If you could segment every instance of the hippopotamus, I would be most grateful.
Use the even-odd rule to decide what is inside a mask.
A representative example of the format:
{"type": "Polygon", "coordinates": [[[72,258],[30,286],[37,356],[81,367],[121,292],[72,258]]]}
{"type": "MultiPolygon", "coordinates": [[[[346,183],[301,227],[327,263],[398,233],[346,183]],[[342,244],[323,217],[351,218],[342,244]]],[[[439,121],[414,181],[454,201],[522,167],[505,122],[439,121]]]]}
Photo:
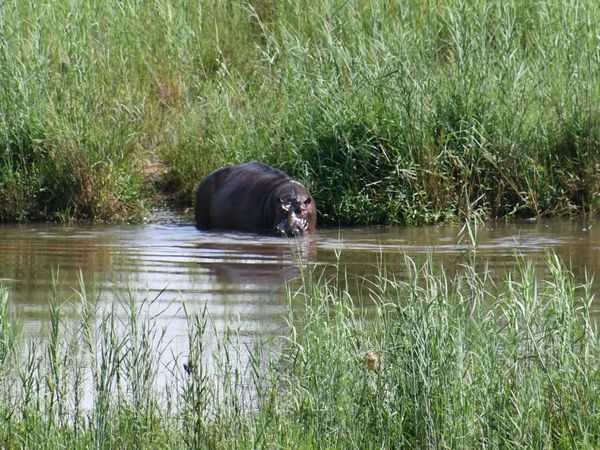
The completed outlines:
{"type": "Polygon", "coordinates": [[[195,215],[196,225],[199,230],[219,229],[274,234],[279,236],[298,237],[315,231],[317,215],[315,202],[307,188],[299,182],[292,179],[282,171],[258,162],[251,162],[243,164],[223,167],[212,172],[199,184],[196,194],[195,215]]]}

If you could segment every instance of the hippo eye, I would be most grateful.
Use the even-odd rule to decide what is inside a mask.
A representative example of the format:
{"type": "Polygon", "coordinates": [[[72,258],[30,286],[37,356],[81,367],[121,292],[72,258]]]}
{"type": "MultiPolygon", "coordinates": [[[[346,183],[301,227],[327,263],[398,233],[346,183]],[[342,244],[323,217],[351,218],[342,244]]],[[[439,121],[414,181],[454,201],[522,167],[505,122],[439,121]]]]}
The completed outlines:
{"type": "Polygon", "coordinates": [[[304,201],[304,205],[309,205],[311,203],[312,199],[310,197],[308,198],[304,201]]]}

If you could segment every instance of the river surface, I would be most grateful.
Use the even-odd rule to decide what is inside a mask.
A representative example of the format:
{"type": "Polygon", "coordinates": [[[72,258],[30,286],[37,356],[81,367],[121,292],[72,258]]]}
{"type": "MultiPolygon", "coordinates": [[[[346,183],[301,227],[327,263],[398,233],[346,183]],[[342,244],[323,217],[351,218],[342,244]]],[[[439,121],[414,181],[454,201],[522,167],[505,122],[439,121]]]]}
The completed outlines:
{"type": "MultiPolygon", "coordinates": [[[[423,261],[431,251],[449,269],[463,262],[468,245],[458,226],[323,228],[310,238],[297,241],[240,233],[199,232],[188,217],[175,217],[165,223],[138,225],[69,225],[33,224],[0,226],[0,283],[10,289],[11,306],[27,332],[34,335],[44,332],[48,325],[50,293],[55,279],[61,301],[77,304],[80,289],[79,273],[83,278],[88,298],[97,298],[100,304],[108,304],[134,291],[135,298],[150,305],[150,314],[161,320],[174,354],[186,354],[187,324],[183,303],[189,312],[198,312],[205,308],[214,322],[217,332],[233,320],[242,334],[250,335],[256,331],[266,334],[277,334],[286,324],[287,303],[285,292],[286,282],[298,277],[301,268],[331,268],[338,264],[352,274],[369,277],[378,273],[377,265],[382,259],[386,261],[388,272],[392,271],[401,278],[404,272],[404,254],[423,261]]],[[[600,270],[600,225],[594,226],[580,219],[488,224],[479,231],[479,260],[487,262],[494,272],[514,267],[515,255],[521,255],[543,268],[548,250],[553,250],[570,266],[579,280],[600,270]]],[[[63,308],[65,321],[75,308],[63,308]]],[[[597,314],[600,309],[596,301],[593,307],[597,314]]]]}

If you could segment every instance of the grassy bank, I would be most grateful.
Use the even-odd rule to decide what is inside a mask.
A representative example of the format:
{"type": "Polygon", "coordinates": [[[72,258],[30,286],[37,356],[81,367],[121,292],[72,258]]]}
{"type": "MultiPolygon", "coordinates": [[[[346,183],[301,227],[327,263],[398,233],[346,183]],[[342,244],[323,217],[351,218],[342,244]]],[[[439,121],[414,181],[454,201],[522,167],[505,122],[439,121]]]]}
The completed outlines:
{"type": "Polygon", "coordinates": [[[600,5],[594,0],[555,2],[436,0],[417,2],[311,0],[307,2],[143,0],[88,2],[45,0],[34,2],[7,0],[0,5],[0,220],[65,219],[117,220],[141,218],[147,205],[160,199],[190,206],[194,185],[211,170],[223,164],[257,159],[279,166],[309,185],[317,200],[323,224],[420,223],[451,219],[477,209],[491,216],[526,216],[596,212],[600,204],[600,42],[596,28],[600,20],[600,5]]]}
{"type": "Polygon", "coordinates": [[[10,312],[10,291],[0,289],[0,444],[4,448],[341,448],[594,448],[600,445],[600,340],[589,310],[592,295],[588,285],[579,286],[556,258],[551,255],[539,274],[525,261],[518,260],[504,279],[491,279],[488,273],[475,271],[471,260],[451,279],[430,260],[419,263],[406,258],[407,281],[399,281],[382,266],[378,280],[365,283],[364,298],[350,295],[343,269],[329,281],[308,273],[298,289],[289,291],[289,327],[282,337],[266,341],[255,335],[249,340],[232,330],[215,331],[209,317],[200,314],[189,316],[189,355],[174,355],[154,319],[143,312],[149,304],[129,295],[100,314],[84,290],[70,308],[78,311],[78,319],[68,325],[61,317],[64,306],[55,295],[51,300],[48,336],[44,339],[25,339],[16,333],[10,312]],[[194,361],[187,374],[182,366],[194,361]],[[207,339],[213,333],[219,334],[216,340],[207,339]],[[167,372],[166,383],[158,374],[167,372]]]}

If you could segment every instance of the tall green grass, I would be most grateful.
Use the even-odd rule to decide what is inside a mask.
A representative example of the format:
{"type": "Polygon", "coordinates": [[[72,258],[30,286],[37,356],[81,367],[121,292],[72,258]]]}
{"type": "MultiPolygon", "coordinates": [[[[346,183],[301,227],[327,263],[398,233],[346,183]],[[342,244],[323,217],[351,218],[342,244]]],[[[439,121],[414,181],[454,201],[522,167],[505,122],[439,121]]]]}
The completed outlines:
{"type": "Polygon", "coordinates": [[[473,205],[489,216],[524,216],[597,212],[599,204],[600,92],[598,24],[600,7],[595,0],[554,2],[435,0],[416,2],[313,0],[307,2],[128,0],[97,3],[49,0],[34,2],[7,0],[0,7],[0,219],[7,220],[46,218],[111,220],[140,217],[149,201],[162,197],[189,206],[195,184],[210,171],[223,164],[258,159],[281,167],[307,184],[315,194],[323,223],[421,223],[452,219],[473,205]]]}
{"type": "Polygon", "coordinates": [[[15,319],[10,310],[10,291],[0,290],[0,445],[5,448],[363,448],[596,448],[600,443],[600,337],[591,307],[593,296],[590,283],[578,284],[555,255],[549,255],[545,266],[536,268],[519,258],[503,278],[492,277],[488,271],[476,269],[476,254],[472,252],[458,272],[451,277],[430,258],[420,262],[406,258],[407,277],[401,280],[382,263],[379,278],[362,281],[361,295],[342,267],[330,279],[316,272],[305,272],[302,282],[288,292],[288,327],[280,337],[243,336],[233,326],[219,331],[206,313],[188,314],[189,350],[173,349],[156,317],[149,314],[151,302],[131,293],[103,307],[83,289],[68,303],[52,294],[45,338],[25,337],[13,331],[15,319]],[[63,319],[66,308],[77,313],[74,322],[63,319]]]}

